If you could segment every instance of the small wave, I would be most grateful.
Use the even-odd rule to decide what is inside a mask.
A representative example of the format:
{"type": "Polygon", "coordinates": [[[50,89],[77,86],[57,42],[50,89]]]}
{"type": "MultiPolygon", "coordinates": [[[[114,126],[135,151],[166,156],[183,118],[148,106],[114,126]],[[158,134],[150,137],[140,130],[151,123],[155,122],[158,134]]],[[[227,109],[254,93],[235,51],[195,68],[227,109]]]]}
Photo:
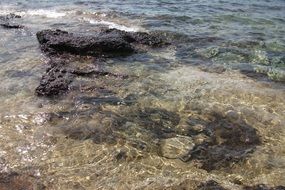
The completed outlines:
{"type": "Polygon", "coordinates": [[[34,16],[44,16],[48,18],[57,18],[66,16],[67,13],[61,12],[59,12],[55,10],[50,10],[39,9],[35,10],[29,10],[24,13],[24,14],[34,16]]]}
{"type": "Polygon", "coordinates": [[[6,5],[1,5],[0,14],[0,16],[6,15],[11,13],[15,12],[15,7],[14,6],[6,5]]]}
{"type": "Polygon", "coordinates": [[[115,28],[121,30],[123,30],[129,32],[135,32],[139,31],[139,28],[137,27],[132,26],[132,27],[127,26],[123,25],[108,21],[101,20],[97,20],[92,19],[88,20],[86,20],[90,22],[90,24],[99,25],[105,25],[109,27],[110,28],[115,28]]]}

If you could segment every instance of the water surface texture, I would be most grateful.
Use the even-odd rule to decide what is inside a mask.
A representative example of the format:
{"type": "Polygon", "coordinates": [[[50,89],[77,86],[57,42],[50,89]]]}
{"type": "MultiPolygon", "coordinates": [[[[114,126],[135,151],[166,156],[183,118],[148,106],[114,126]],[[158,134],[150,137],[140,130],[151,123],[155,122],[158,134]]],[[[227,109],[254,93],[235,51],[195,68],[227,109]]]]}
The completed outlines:
{"type": "MultiPolygon", "coordinates": [[[[147,0],[143,1],[131,0],[99,0],[95,1],[79,0],[0,0],[0,16],[14,13],[22,17],[12,21],[25,26],[21,29],[0,29],[0,189],[20,188],[16,183],[36,189],[201,189],[208,185],[217,186],[233,190],[263,184],[268,187],[285,186],[285,10],[285,0],[210,0],[147,0]],[[83,35],[92,35],[99,27],[106,27],[135,32],[139,31],[159,33],[170,41],[172,45],[162,48],[156,48],[126,57],[103,60],[100,64],[106,71],[128,75],[126,79],[109,76],[95,77],[78,77],[73,81],[67,94],[54,98],[37,97],[35,91],[46,68],[48,59],[40,50],[35,32],[45,29],[60,29],[83,35]]],[[[97,61],[90,57],[73,63],[83,65],[97,65],[97,61]]]]}

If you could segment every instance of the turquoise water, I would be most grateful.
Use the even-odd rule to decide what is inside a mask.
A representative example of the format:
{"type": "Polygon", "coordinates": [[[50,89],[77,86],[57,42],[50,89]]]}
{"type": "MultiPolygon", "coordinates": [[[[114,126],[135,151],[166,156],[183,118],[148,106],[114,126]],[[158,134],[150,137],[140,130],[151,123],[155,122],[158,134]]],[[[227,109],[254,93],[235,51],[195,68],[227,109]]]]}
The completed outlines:
{"type": "MultiPolygon", "coordinates": [[[[241,189],[245,186],[264,184],[271,187],[285,184],[285,129],[285,37],[285,2],[281,0],[253,1],[205,1],[201,0],[161,1],[83,1],[74,0],[30,1],[1,0],[0,5],[0,15],[15,13],[23,17],[12,21],[24,25],[24,29],[14,30],[0,29],[0,138],[0,173],[17,172],[23,178],[28,175],[33,183],[42,184],[49,189],[198,189],[198,185],[211,179],[228,189],[241,189]],[[70,90],[66,95],[51,99],[37,97],[34,92],[46,68],[48,59],[41,53],[35,35],[37,31],[50,28],[57,28],[84,35],[91,35],[101,26],[130,31],[156,32],[166,37],[172,44],[164,48],[154,49],[127,57],[104,60],[100,65],[107,71],[129,75],[128,79],[120,79],[109,76],[96,78],[88,77],[78,77],[71,85],[70,90]],[[215,160],[209,165],[205,164],[206,160],[187,157],[194,148],[211,139],[199,129],[214,127],[218,131],[228,126],[233,126],[241,130],[249,128],[248,135],[252,134],[253,128],[260,142],[252,144],[246,151],[251,152],[241,159],[237,156],[238,161],[224,161],[215,160]]],[[[70,63],[89,67],[95,64],[93,58],[86,58],[70,63]]],[[[222,135],[215,139],[219,145],[229,146],[232,141],[222,135]]],[[[243,141],[229,133],[236,142],[243,141]]]]}

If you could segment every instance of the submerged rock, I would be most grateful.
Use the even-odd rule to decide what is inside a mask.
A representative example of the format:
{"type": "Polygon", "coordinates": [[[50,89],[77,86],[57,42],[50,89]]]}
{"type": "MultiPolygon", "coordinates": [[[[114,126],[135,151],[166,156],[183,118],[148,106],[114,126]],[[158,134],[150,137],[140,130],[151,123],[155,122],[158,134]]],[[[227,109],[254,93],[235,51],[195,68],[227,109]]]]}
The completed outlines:
{"type": "Polygon", "coordinates": [[[12,173],[0,173],[0,189],[3,190],[36,190],[34,189],[40,190],[44,190],[45,188],[45,186],[37,182],[35,178],[29,175],[24,174],[24,175],[14,172],[10,172],[12,173]]]}
{"type": "Polygon", "coordinates": [[[197,144],[191,152],[191,159],[197,160],[201,164],[201,168],[202,168],[208,171],[219,169],[231,166],[231,164],[238,162],[246,158],[250,153],[254,151],[255,147],[259,145],[261,142],[256,130],[244,122],[233,122],[228,119],[229,118],[218,115],[215,115],[211,121],[206,124],[206,127],[203,133],[207,138],[200,144],[197,144]]]}
{"type": "Polygon", "coordinates": [[[68,89],[68,87],[74,77],[73,75],[69,73],[63,68],[59,66],[57,66],[55,67],[49,68],[46,73],[47,74],[44,74],[41,80],[40,84],[36,89],[36,94],[39,96],[52,96],[65,93],[68,89]]]}
{"type": "Polygon", "coordinates": [[[181,159],[183,160],[186,155],[187,158],[188,153],[193,149],[194,145],[193,141],[191,137],[183,136],[179,136],[177,137],[165,139],[160,140],[160,146],[161,156],[171,159],[181,159]]]}
{"type": "Polygon", "coordinates": [[[16,24],[6,23],[2,23],[4,24],[0,24],[0,26],[4,27],[2,28],[11,29],[19,29],[24,28],[24,26],[16,24]]]}
{"type": "Polygon", "coordinates": [[[91,66],[93,65],[87,66],[74,66],[63,59],[53,59],[49,61],[49,68],[47,69],[45,74],[43,75],[39,85],[36,89],[35,91],[37,96],[46,96],[48,97],[63,94],[69,90],[69,86],[75,77],[91,77],[108,76],[125,79],[125,78],[129,77],[126,75],[113,73],[105,71],[101,69],[97,69],[93,67],[91,66]]]}
{"type": "Polygon", "coordinates": [[[92,77],[93,76],[111,76],[121,78],[127,78],[126,75],[111,73],[97,68],[83,68],[79,65],[75,67],[68,63],[72,57],[72,55],[101,57],[109,57],[129,55],[136,52],[135,44],[148,45],[148,46],[157,47],[166,44],[159,36],[141,32],[127,32],[114,29],[103,29],[92,36],[79,36],[60,30],[44,30],[37,33],[37,38],[41,46],[41,50],[48,55],[51,59],[50,63],[51,67],[42,78],[40,85],[36,90],[36,94],[42,96],[51,96],[61,94],[68,90],[68,86],[71,82],[73,77],[78,76],[92,77]],[[54,60],[60,58],[64,63],[60,63],[54,60]]]}
{"type": "Polygon", "coordinates": [[[200,184],[197,188],[197,190],[226,190],[225,188],[219,185],[216,181],[212,180],[205,182],[200,184]]]}
{"type": "Polygon", "coordinates": [[[259,185],[250,186],[246,186],[242,189],[245,190],[285,190],[285,186],[279,186],[273,187],[269,187],[263,184],[257,184],[259,185]]]}

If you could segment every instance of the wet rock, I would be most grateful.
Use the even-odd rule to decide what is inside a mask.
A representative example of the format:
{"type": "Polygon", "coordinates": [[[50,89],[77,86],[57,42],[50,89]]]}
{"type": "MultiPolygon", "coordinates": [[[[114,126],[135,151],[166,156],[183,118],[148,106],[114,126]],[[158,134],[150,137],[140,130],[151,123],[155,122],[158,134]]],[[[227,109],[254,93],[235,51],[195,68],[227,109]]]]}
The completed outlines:
{"type": "Polygon", "coordinates": [[[69,86],[69,85],[72,81],[74,76],[66,71],[65,69],[59,66],[54,67],[50,68],[49,68],[46,73],[47,74],[44,74],[41,80],[40,84],[36,89],[36,94],[39,96],[53,96],[65,93],[68,90],[69,86]]]}
{"type": "Polygon", "coordinates": [[[15,13],[11,13],[9,14],[4,16],[0,16],[0,20],[6,21],[9,20],[16,18],[21,18],[21,16],[19,15],[13,14],[15,13]]]}
{"type": "Polygon", "coordinates": [[[8,23],[2,23],[4,24],[0,24],[0,26],[4,27],[2,28],[11,29],[19,29],[24,28],[24,26],[16,24],[8,23]]]}
{"type": "Polygon", "coordinates": [[[197,188],[197,190],[228,190],[218,184],[216,181],[212,180],[205,182],[200,184],[197,188]]]}
{"type": "Polygon", "coordinates": [[[104,56],[111,57],[116,56],[127,55],[137,52],[133,44],[141,44],[156,47],[166,44],[160,36],[156,35],[152,35],[147,33],[141,32],[130,32],[122,31],[115,29],[102,29],[101,31],[93,36],[77,36],[71,33],[65,31],[59,30],[44,30],[37,33],[37,37],[39,42],[41,46],[42,51],[49,54],[58,54],[67,53],[84,56],[88,55],[93,56],[104,56]]]}
{"type": "Polygon", "coordinates": [[[101,30],[100,34],[104,34],[102,35],[108,34],[114,36],[118,36],[116,37],[122,38],[129,43],[134,43],[146,45],[154,47],[158,47],[169,44],[161,35],[155,34],[151,34],[144,32],[129,32],[123,31],[116,29],[101,29],[101,30]]]}
{"type": "Polygon", "coordinates": [[[127,42],[121,38],[116,36],[109,35],[91,36],[75,36],[74,34],[59,30],[44,30],[37,33],[37,37],[39,42],[41,46],[42,51],[49,54],[58,54],[67,53],[84,56],[88,55],[95,56],[108,56],[123,55],[127,55],[135,52],[135,49],[127,42]]]}
{"type": "Polygon", "coordinates": [[[189,154],[189,152],[193,149],[194,145],[194,144],[191,137],[183,136],[177,136],[179,137],[175,137],[166,139],[161,139],[160,142],[160,148],[161,156],[162,156],[169,159],[182,159],[189,154]]]}
{"type": "Polygon", "coordinates": [[[231,121],[227,118],[219,115],[215,115],[214,119],[206,124],[206,128],[203,133],[207,138],[200,144],[196,144],[196,145],[191,152],[191,159],[197,160],[201,164],[201,168],[202,168],[208,171],[219,169],[231,166],[231,164],[244,160],[248,155],[254,151],[255,147],[259,145],[261,142],[256,130],[250,126],[243,122],[236,123],[231,121]]]}
{"type": "Polygon", "coordinates": [[[12,173],[0,173],[0,189],[3,190],[33,190],[37,189],[38,190],[44,190],[45,188],[42,184],[38,183],[36,179],[34,177],[27,175],[24,174],[24,175],[14,172],[10,172],[12,173]]]}
{"type": "MultiPolygon", "coordinates": [[[[68,87],[74,77],[79,76],[87,77],[110,76],[124,79],[128,77],[127,75],[118,74],[105,71],[101,68],[76,66],[72,66],[71,64],[67,63],[73,58],[72,55],[87,56],[108,57],[127,55],[137,52],[133,44],[141,44],[156,47],[165,44],[160,36],[141,32],[127,32],[114,29],[103,29],[92,36],[77,36],[72,33],[60,30],[44,30],[37,33],[37,37],[43,51],[48,55],[51,60],[49,64],[51,68],[45,74],[36,90],[36,94],[40,96],[52,96],[62,94],[68,90],[68,87]]],[[[120,102],[111,98],[108,101],[116,104],[120,102]]],[[[101,102],[101,100],[94,100],[94,102],[101,102]]],[[[124,103],[128,103],[127,99],[124,103]]]]}
{"type": "Polygon", "coordinates": [[[285,186],[281,186],[271,187],[267,186],[264,184],[257,184],[259,185],[251,186],[246,186],[242,189],[247,190],[285,190],[285,186]]]}
{"type": "Polygon", "coordinates": [[[71,63],[67,62],[66,60],[62,58],[57,58],[59,59],[51,59],[48,63],[49,67],[46,71],[41,80],[40,84],[36,89],[36,95],[41,96],[48,96],[46,97],[53,96],[63,94],[69,90],[69,86],[75,77],[92,77],[109,76],[124,79],[129,77],[126,75],[114,73],[109,72],[102,69],[98,69],[91,65],[87,66],[75,66],[71,63]]]}
{"type": "Polygon", "coordinates": [[[12,23],[11,24],[11,20],[15,19],[16,18],[21,18],[21,16],[11,13],[9,14],[4,16],[0,16],[0,26],[4,27],[2,28],[11,29],[20,29],[25,27],[23,26],[18,24],[12,23]]]}

